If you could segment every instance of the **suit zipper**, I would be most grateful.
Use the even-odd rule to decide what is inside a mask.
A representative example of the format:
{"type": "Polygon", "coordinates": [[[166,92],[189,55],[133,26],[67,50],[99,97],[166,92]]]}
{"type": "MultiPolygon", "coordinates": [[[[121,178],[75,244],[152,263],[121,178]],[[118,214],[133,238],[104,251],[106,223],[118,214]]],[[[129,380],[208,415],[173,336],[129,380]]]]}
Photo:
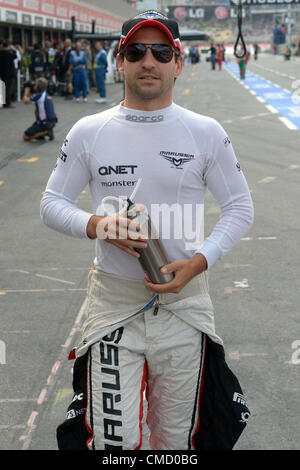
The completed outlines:
{"type": "Polygon", "coordinates": [[[159,300],[156,300],[153,314],[155,316],[157,316],[158,311],[159,307],[159,300]]]}

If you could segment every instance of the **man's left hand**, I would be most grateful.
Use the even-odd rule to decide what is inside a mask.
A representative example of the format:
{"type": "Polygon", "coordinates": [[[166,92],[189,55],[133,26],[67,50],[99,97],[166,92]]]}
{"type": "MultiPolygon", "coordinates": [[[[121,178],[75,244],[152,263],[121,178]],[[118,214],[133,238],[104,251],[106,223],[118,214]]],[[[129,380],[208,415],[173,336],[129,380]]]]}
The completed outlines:
{"type": "Polygon", "coordinates": [[[146,278],[143,281],[146,288],[149,290],[159,294],[162,293],[179,293],[186,284],[195,276],[201,273],[207,269],[207,261],[203,254],[198,254],[194,255],[190,260],[183,260],[185,259],[175,261],[166,265],[161,268],[161,272],[165,274],[174,273],[174,279],[167,283],[161,284],[157,284],[153,283],[146,278]]]}

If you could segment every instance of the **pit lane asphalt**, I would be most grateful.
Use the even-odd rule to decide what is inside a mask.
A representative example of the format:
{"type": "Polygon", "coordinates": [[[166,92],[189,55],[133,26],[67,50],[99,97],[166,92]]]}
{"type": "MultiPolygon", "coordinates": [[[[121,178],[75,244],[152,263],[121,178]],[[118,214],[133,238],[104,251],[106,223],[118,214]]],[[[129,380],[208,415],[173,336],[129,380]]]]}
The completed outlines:
{"type": "MultiPolygon", "coordinates": [[[[174,100],[180,105],[217,119],[227,131],[249,184],[255,207],[255,224],[232,251],[214,265],[209,272],[210,290],[215,309],[216,331],[223,339],[228,364],[239,379],[252,414],[247,427],[234,449],[247,450],[294,450],[299,448],[299,379],[300,357],[299,308],[299,209],[300,131],[288,129],[281,121],[225,70],[212,72],[207,62],[194,65],[186,64],[184,74],[176,82],[174,100]]],[[[66,133],[81,116],[98,112],[119,102],[123,93],[121,84],[108,85],[108,105],[96,105],[94,92],[89,97],[89,103],[68,102],[59,97],[54,98],[59,121],[55,130],[55,141],[22,143],[22,132],[33,120],[33,107],[18,103],[16,109],[1,109],[0,190],[1,225],[0,304],[1,316],[0,345],[0,399],[1,417],[0,449],[56,449],[55,429],[64,418],[72,396],[72,363],[66,360],[68,352],[76,343],[79,333],[88,272],[94,258],[94,242],[66,237],[49,229],[42,224],[39,214],[40,199],[55,162],[66,133]]],[[[274,70],[300,79],[299,61],[284,62],[282,58],[261,54],[257,63],[250,61],[248,69],[290,91],[293,79],[277,74],[274,70]]],[[[212,196],[208,193],[205,210],[206,218],[205,233],[209,234],[219,216],[219,210],[212,196]]],[[[79,206],[87,210],[93,210],[90,195],[87,187],[79,198],[79,206]]]]}

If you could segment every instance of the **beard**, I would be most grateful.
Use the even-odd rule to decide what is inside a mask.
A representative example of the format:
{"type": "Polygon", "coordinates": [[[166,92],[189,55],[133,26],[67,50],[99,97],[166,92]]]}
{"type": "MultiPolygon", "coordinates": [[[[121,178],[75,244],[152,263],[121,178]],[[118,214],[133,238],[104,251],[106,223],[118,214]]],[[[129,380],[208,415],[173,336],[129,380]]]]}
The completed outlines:
{"type": "Polygon", "coordinates": [[[164,78],[158,74],[149,73],[157,79],[152,81],[154,83],[143,83],[143,79],[139,78],[142,75],[147,75],[146,71],[144,73],[137,73],[133,76],[128,75],[130,74],[125,74],[125,82],[131,94],[136,97],[145,100],[150,100],[162,97],[165,94],[171,90],[174,84],[174,80],[172,77],[164,78]]]}

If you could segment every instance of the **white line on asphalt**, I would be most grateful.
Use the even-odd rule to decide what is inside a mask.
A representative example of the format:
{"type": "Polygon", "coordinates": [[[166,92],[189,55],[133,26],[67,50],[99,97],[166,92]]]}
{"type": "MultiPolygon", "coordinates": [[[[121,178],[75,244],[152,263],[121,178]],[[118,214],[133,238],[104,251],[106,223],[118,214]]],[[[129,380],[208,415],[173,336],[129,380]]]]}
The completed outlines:
{"type": "MultiPolygon", "coordinates": [[[[251,64],[253,65],[264,70],[274,73],[278,75],[280,75],[284,77],[287,77],[294,80],[295,78],[296,80],[296,77],[288,75],[285,73],[283,73],[273,69],[267,68],[257,64],[251,64]]],[[[250,69],[249,71],[251,71],[250,69]]]]}
{"type": "Polygon", "coordinates": [[[284,124],[285,124],[286,127],[291,130],[298,130],[297,126],[296,126],[290,121],[286,118],[282,116],[283,117],[279,117],[279,120],[284,124]]]}
{"type": "Polygon", "coordinates": [[[3,292],[8,293],[33,293],[52,292],[69,292],[86,291],[86,288],[54,288],[52,289],[20,289],[10,290],[2,289],[3,292]]]}
{"type": "Polygon", "coordinates": [[[42,389],[42,390],[39,397],[37,401],[37,404],[40,405],[42,404],[45,398],[47,391],[47,389],[46,388],[42,389]]]}
{"type": "Polygon", "coordinates": [[[26,334],[31,333],[31,330],[5,330],[7,331],[3,330],[2,329],[2,333],[17,334],[26,334]]]}
{"type": "MultiPolygon", "coordinates": [[[[285,126],[291,130],[298,130],[298,128],[290,121],[287,118],[283,117],[279,117],[279,119],[285,126]]],[[[260,96],[256,96],[256,98],[259,102],[264,103],[266,103],[266,101],[262,98],[260,96]]],[[[229,71],[226,67],[225,69],[229,74],[240,82],[231,71],[229,71]]],[[[255,94],[257,94],[252,90],[250,90],[250,93],[254,95],[255,94]]],[[[275,87],[280,88],[280,86],[276,84],[273,84],[275,87]]],[[[271,111],[272,110],[268,108],[268,109],[275,114],[274,111],[271,111]]],[[[277,73],[279,72],[275,71],[273,72],[277,73]]],[[[230,121],[224,121],[227,123],[230,121]]],[[[256,74],[258,77],[260,76],[256,74]]],[[[267,105],[265,106],[269,106],[271,105],[267,105]]],[[[263,68],[265,67],[260,67],[263,68]]]]}
{"type": "Polygon", "coordinates": [[[231,360],[238,360],[242,357],[249,357],[266,356],[269,354],[265,353],[256,353],[258,352],[250,353],[241,353],[238,351],[229,351],[228,355],[231,360]]]}
{"type": "MultiPolygon", "coordinates": [[[[241,287],[225,287],[224,289],[224,293],[227,294],[232,294],[237,291],[242,292],[240,288],[241,287]]],[[[251,292],[255,289],[248,287],[247,287],[244,289],[248,292],[251,291],[251,292]]]]}
{"type": "Polygon", "coordinates": [[[0,403],[7,403],[24,402],[32,402],[32,401],[36,402],[36,399],[30,398],[9,398],[5,399],[0,399],[0,403]]]}
{"type": "MultiPolygon", "coordinates": [[[[51,372],[47,380],[45,388],[43,387],[36,402],[37,407],[40,407],[42,403],[43,403],[47,393],[51,392],[52,389],[55,384],[55,377],[61,363],[65,358],[66,351],[63,347],[62,348],[57,359],[52,367],[51,372]]],[[[32,435],[37,426],[33,424],[39,412],[33,409],[28,420],[26,429],[19,439],[21,441],[23,441],[22,450],[28,450],[32,439],[32,435]]],[[[85,311],[87,299],[86,298],[81,307],[73,324],[67,339],[65,343],[70,343],[69,339],[73,337],[79,326],[85,311]]]]}
{"type": "Polygon", "coordinates": [[[26,425],[25,424],[17,425],[11,425],[7,424],[9,425],[0,425],[0,429],[22,429],[26,427],[26,425]]]}
{"type": "Polygon", "coordinates": [[[266,107],[271,113],[278,114],[278,110],[277,110],[271,105],[266,105],[266,107]]]}
{"type": "Polygon", "coordinates": [[[250,267],[253,265],[249,264],[235,264],[237,265],[230,263],[224,263],[224,269],[239,268],[244,267],[242,268],[246,267],[250,267]]]}
{"type": "Polygon", "coordinates": [[[13,269],[9,271],[12,271],[26,274],[30,274],[30,272],[23,270],[22,270],[13,269]]]}
{"type": "Polygon", "coordinates": [[[259,240],[275,240],[278,238],[275,236],[268,236],[263,237],[255,237],[259,240]]]}
{"type": "Polygon", "coordinates": [[[257,94],[254,90],[250,90],[250,93],[253,95],[257,95],[257,94]]]}
{"type": "MultiPolygon", "coordinates": [[[[62,270],[60,271],[71,270],[90,270],[90,266],[88,267],[39,267],[38,270],[49,271],[55,271],[62,270]]],[[[21,272],[30,274],[30,272],[24,270],[16,269],[3,269],[10,272],[21,272]]],[[[1,267],[0,269],[1,271],[1,267]]]]}
{"type": "Polygon", "coordinates": [[[64,283],[69,284],[75,285],[75,282],[68,281],[56,278],[55,278],[48,276],[40,274],[35,274],[36,277],[46,278],[47,279],[56,281],[64,283]]]}
{"type": "Polygon", "coordinates": [[[251,241],[256,239],[259,240],[275,240],[278,238],[275,236],[261,236],[257,237],[244,237],[240,239],[243,241],[251,241]]]}
{"type": "MultiPolygon", "coordinates": [[[[244,116],[240,116],[235,119],[237,120],[241,119],[242,120],[255,119],[259,117],[269,116],[269,112],[262,112],[264,113],[259,113],[254,115],[244,116]]],[[[234,122],[233,120],[226,120],[221,122],[223,123],[221,124],[228,124],[234,122]]],[[[277,111],[276,112],[277,114],[277,111]]]]}
{"type": "Polygon", "coordinates": [[[263,183],[263,184],[272,182],[273,181],[278,177],[272,176],[268,176],[258,181],[258,183],[263,183]]]}

